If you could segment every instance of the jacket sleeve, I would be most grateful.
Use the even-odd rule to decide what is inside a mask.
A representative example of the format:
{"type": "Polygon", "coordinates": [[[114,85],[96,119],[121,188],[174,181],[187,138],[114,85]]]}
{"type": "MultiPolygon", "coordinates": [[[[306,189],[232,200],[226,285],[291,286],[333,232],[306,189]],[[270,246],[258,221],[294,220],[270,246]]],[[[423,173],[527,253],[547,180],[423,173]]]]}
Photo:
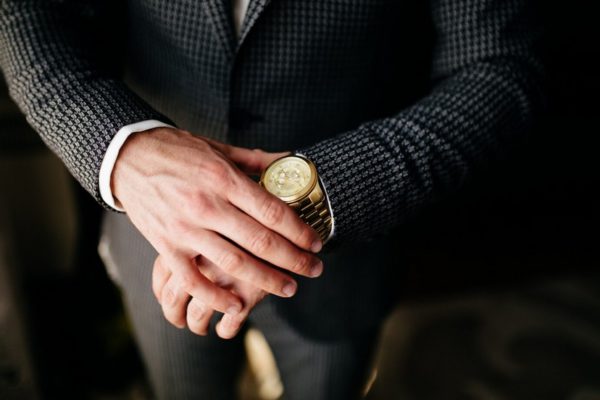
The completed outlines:
{"type": "Polygon", "coordinates": [[[61,159],[82,186],[106,207],[99,194],[99,171],[105,152],[112,138],[122,126],[140,121],[153,119],[172,124],[166,117],[154,110],[126,86],[119,78],[119,62],[118,51],[100,52],[97,27],[114,27],[114,20],[99,20],[100,16],[109,14],[99,12],[98,3],[93,0],[1,0],[0,5],[0,66],[5,76],[11,96],[25,115],[28,122],[40,135],[43,140],[61,159]]]}
{"type": "Polygon", "coordinates": [[[432,2],[431,9],[436,34],[432,65],[433,88],[429,94],[412,106],[386,118],[362,124],[355,130],[341,134],[298,151],[314,161],[327,188],[335,220],[337,239],[365,239],[395,227],[419,211],[422,206],[455,191],[486,159],[506,151],[509,144],[526,132],[543,101],[541,88],[542,67],[534,52],[539,33],[528,9],[530,0],[438,0],[432,2]]]}

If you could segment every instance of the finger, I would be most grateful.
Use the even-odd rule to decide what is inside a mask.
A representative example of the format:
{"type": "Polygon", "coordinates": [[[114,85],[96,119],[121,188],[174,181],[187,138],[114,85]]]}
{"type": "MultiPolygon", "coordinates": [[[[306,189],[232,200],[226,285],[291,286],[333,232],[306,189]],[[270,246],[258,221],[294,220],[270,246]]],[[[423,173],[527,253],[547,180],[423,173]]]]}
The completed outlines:
{"type": "Polygon", "coordinates": [[[296,282],[286,274],[266,264],[260,260],[226,240],[218,234],[208,230],[202,229],[188,236],[189,244],[193,250],[201,254],[224,272],[232,277],[251,284],[256,287],[270,293],[283,297],[289,297],[295,294],[297,286],[296,282]]]}
{"type": "Polygon", "coordinates": [[[237,335],[244,323],[248,315],[244,313],[241,313],[235,316],[225,314],[217,324],[215,328],[218,336],[224,339],[231,339],[237,335]]]}
{"type": "Polygon", "coordinates": [[[186,318],[188,327],[192,332],[198,335],[207,336],[210,323],[210,319],[215,312],[197,298],[192,298],[188,305],[187,310],[187,314],[186,318]]]}
{"type": "Polygon", "coordinates": [[[248,177],[242,176],[236,180],[236,184],[232,185],[232,189],[227,192],[228,200],[234,205],[259,222],[266,227],[276,232],[297,246],[303,249],[318,252],[322,247],[322,242],[320,237],[317,232],[299,218],[292,208],[279,199],[262,188],[248,177]]]}
{"type": "Polygon", "coordinates": [[[152,282],[152,289],[155,296],[160,304],[161,298],[161,293],[164,286],[168,280],[171,275],[171,271],[166,268],[162,262],[160,255],[156,259],[153,267],[152,282]]]}
{"type": "Polygon", "coordinates": [[[231,208],[223,213],[218,225],[209,227],[232,240],[240,246],[257,257],[279,267],[297,274],[309,277],[315,277],[320,275],[323,269],[323,265],[320,259],[313,254],[303,251],[278,234],[262,225],[252,218],[231,206],[224,206],[231,208]]]}
{"type": "Polygon", "coordinates": [[[260,149],[249,149],[230,145],[210,139],[206,140],[221,152],[237,165],[241,170],[249,174],[260,174],[271,163],[277,159],[292,154],[289,151],[273,153],[264,151],[260,149]]]}
{"type": "Polygon", "coordinates": [[[160,302],[164,316],[170,323],[179,328],[184,328],[186,325],[186,309],[190,298],[189,294],[182,290],[181,286],[175,277],[171,276],[163,287],[160,298],[161,298],[160,302]]]}
{"type": "Polygon", "coordinates": [[[231,292],[216,285],[210,281],[198,270],[195,259],[188,259],[182,255],[178,255],[172,257],[168,260],[173,277],[177,277],[178,282],[182,290],[189,294],[194,298],[197,298],[212,309],[225,313],[236,314],[242,310],[243,306],[242,301],[231,292]]]}

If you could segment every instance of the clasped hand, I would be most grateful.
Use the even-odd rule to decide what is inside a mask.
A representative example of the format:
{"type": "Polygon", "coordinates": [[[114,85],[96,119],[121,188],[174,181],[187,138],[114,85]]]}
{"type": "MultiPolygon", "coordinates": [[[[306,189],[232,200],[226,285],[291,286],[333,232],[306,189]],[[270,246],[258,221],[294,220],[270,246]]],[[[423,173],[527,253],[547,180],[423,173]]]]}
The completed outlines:
{"type": "Polygon", "coordinates": [[[231,146],[172,128],[156,128],[145,132],[132,135],[122,148],[112,174],[112,190],[116,200],[125,210],[131,221],[159,253],[153,272],[153,290],[167,320],[179,328],[187,327],[196,334],[207,335],[211,316],[216,310],[225,314],[216,327],[217,334],[224,339],[234,337],[253,308],[269,293],[284,297],[294,296],[298,284],[287,272],[309,277],[317,277],[322,273],[323,264],[313,253],[318,252],[322,245],[318,234],[298,217],[291,208],[259,186],[247,175],[260,173],[271,161],[288,153],[271,153],[231,146]]]}

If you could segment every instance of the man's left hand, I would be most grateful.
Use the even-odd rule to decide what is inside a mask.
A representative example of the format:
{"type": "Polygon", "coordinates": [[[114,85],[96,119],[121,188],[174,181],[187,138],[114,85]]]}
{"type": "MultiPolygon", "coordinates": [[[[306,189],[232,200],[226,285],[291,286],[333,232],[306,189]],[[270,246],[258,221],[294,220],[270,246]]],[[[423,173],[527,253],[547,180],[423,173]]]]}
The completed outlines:
{"type": "MultiPolygon", "coordinates": [[[[152,284],[153,291],[162,308],[165,315],[171,315],[180,320],[185,320],[188,328],[196,334],[204,336],[208,334],[209,324],[215,311],[197,298],[192,298],[186,292],[175,293],[172,288],[178,288],[176,284],[170,281],[174,278],[167,264],[158,256],[154,264],[152,284]]],[[[217,266],[204,257],[198,256],[195,261],[200,272],[215,284],[236,294],[243,302],[243,309],[236,315],[225,314],[216,327],[217,334],[221,337],[226,339],[233,338],[238,332],[252,309],[266,296],[266,292],[249,283],[236,279],[225,273],[217,266]]]]}

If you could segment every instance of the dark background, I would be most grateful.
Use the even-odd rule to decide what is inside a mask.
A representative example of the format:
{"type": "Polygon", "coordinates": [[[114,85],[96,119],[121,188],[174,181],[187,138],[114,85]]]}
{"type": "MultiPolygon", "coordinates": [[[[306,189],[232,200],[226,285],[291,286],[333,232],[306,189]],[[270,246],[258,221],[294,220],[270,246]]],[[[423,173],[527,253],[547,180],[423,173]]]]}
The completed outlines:
{"type": "MultiPolygon", "coordinates": [[[[547,69],[548,107],[536,128],[511,159],[483,172],[444,204],[430,207],[419,219],[408,226],[405,247],[409,260],[399,292],[400,301],[414,304],[519,286],[549,278],[600,281],[598,249],[598,150],[600,74],[599,25],[587,2],[573,1],[566,4],[540,3],[540,15],[545,26],[544,57],[547,69]]],[[[39,392],[46,398],[83,398],[113,395],[131,387],[132,382],[143,382],[143,372],[120,305],[119,295],[108,279],[96,252],[100,207],[73,181],[69,181],[76,203],[76,251],[72,269],[62,273],[45,272],[44,268],[16,269],[11,272],[15,303],[19,306],[27,356],[26,361],[3,358],[2,343],[9,336],[0,328],[0,398],[28,398],[39,392]]],[[[48,152],[8,100],[5,88],[0,85],[0,158],[34,157],[48,152]]],[[[26,253],[34,263],[43,264],[44,257],[29,233],[38,230],[27,203],[0,202],[14,206],[2,222],[13,236],[14,252],[26,253]]],[[[10,198],[13,187],[24,185],[19,171],[11,171],[8,181],[0,183],[0,192],[10,198]]],[[[594,314],[592,320],[598,322],[600,315],[594,314]]]]}
{"type": "Polygon", "coordinates": [[[598,185],[600,178],[598,167],[599,124],[600,120],[598,95],[600,87],[600,29],[595,17],[581,0],[564,5],[553,2],[540,2],[539,9],[545,32],[542,50],[546,67],[547,109],[524,145],[516,150],[511,159],[483,172],[453,198],[425,212],[411,230],[415,248],[411,255],[417,265],[414,276],[417,281],[424,278],[422,290],[437,292],[441,289],[452,290],[458,286],[473,287],[483,283],[494,284],[535,277],[539,274],[593,272],[600,264],[598,254],[598,185]],[[436,265],[446,265],[451,259],[452,268],[436,269],[435,274],[441,279],[432,286],[431,276],[418,272],[436,265]]]}

